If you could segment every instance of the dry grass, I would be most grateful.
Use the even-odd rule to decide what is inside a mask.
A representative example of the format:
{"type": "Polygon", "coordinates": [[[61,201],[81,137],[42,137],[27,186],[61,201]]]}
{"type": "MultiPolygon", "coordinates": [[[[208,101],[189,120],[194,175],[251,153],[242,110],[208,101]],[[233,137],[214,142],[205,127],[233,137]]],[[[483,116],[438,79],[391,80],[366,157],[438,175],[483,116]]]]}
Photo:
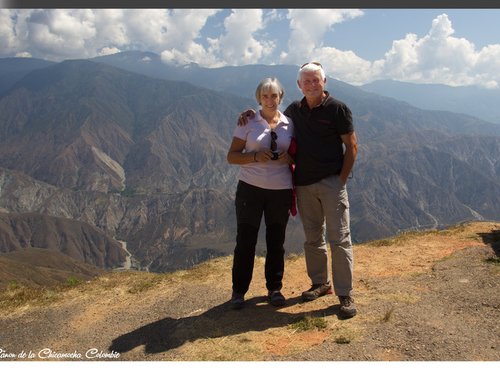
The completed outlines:
{"type": "Polygon", "coordinates": [[[363,331],[363,329],[361,326],[353,325],[350,323],[345,322],[341,322],[336,324],[333,328],[332,333],[332,338],[335,343],[340,344],[347,344],[351,343],[355,341],[361,340],[363,331]]]}
{"type": "Polygon", "coordinates": [[[263,352],[262,344],[255,340],[252,334],[242,334],[230,337],[210,338],[202,338],[183,346],[179,349],[179,353],[174,356],[167,355],[166,359],[175,360],[182,358],[196,359],[198,361],[233,361],[236,359],[247,361],[252,361],[259,360],[259,354],[263,352]]]}
{"type": "Polygon", "coordinates": [[[390,321],[394,312],[395,308],[393,305],[392,307],[387,310],[381,320],[382,322],[386,322],[390,321]]]}
{"type": "Polygon", "coordinates": [[[408,231],[402,232],[393,237],[382,239],[376,240],[366,243],[367,246],[374,247],[385,247],[403,243],[415,239],[415,237],[422,237],[437,236],[440,234],[445,234],[449,231],[445,230],[441,231],[435,230],[424,230],[422,231],[408,231]]]}
{"type": "Polygon", "coordinates": [[[459,225],[445,230],[430,230],[418,232],[406,232],[395,237],[361,244],[355,246],[355,256],[356,260],[355,275],[387,277],[394,275],[403,275],[418,274],[429,270],[433,264],[457,251],[471,246],[484,245],[480,233],[491,233],[492,228],[497,227],[495,223],[480,222],[459,225]]]}
{"type": "Polygon", "coordinates": [[[97,296],[101,294],[109,295],[112,291],[124,291],[132,295],[140,294],[159,286],[159,284],[172,282],[172,277],[167,274],[157,274],[132,271],[121,271],[119,272],[112,272],[97,277],[89,281],[85,282],[79,278],[70,277],[63,283],[47,287],[35,287],[26,285],[13,281],[8,284],[6,288],[0,291],[0,311],[7,312],[17,308],[33,306],[45,306],[59,302],[66,299],[71,299],[78,296],[83,297],[97,296]]]}
{"type": "Polygon", "coordinates": [[[326,329],[327,323],[324,317],[317,317],[305,316],[296,320],[289,325],[290,329],[298,332],[310,330],[321,330],[326,329]]]}
{"type": "Polygon", "coordinates": [[[4,290],[0,292],[0,311],[10,311],[23,306],[28,305],[38,306],[50,304],[56,302],[62,298],[61,292],[65,289],[65,286],[61,286],[52,288],[35,288],[22,285],[12,280],[4,290]]]}
{"type": "MultiPolygon", "coordinates": [[[[232,263],[232,256],[226,256],[204,262],[191,268],[191,269],[174,272],[169,274],[172,279],[191,282],[195,281],[196,282],[203,281],[208,276],[215,278],[219,277],[224,276],[227,271],[228,267],[230,267],[232,263]]],[[[261,257],[256,257],[257,260],[265,260],[261,257]]]]}
{"type": "Polygon", "coordinates": [[[132,282],[129,289],[128,290],[129,293],[133,294],[137,294],[151,289],[156,287],[163,281],[163,277],[160,275],[148,275],[146,279],[141,279],[132,282]]]}
{"type": "Polygon", "coordinates": [[[494,273],[500,275],[500,258],[498,257],[491,257],[486,259],[486,263],[490,264],[494,267],[493,268],[494,273]]]}

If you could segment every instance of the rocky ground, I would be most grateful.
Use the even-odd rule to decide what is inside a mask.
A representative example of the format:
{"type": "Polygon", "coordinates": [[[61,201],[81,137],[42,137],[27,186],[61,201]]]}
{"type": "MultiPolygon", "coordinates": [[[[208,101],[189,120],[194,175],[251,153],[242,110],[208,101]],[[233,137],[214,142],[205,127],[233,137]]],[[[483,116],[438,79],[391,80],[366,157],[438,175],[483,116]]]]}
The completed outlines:
{"type": "Polygon", "coordinates": [[[499,289],[500,223],[483,222],[458,226],[449,230],[404,234],[394,238],[355,246],[355,298],[360,314],[349,320],[339,320],[337,299],[333,294],[308,303],[300,301],[300,293],[309,287],[303,256],[296,256],[287,261],[283,292],[287,298],[286,307],[274,308],[266,303],[262,259],[258,258],[246,308],[234,312],[229,308],[231,257],[216,259],[190,270],[158,275],[140,272],[115,272],[58,292],[48,291],[44,293],[47,297],[14,305],[9,303],[19,292],[19,288],[10,288],[2,293],[0,328],[0,361],[19,360],[66,360],[177,361],[234,360],[296,361],[309,360],[332,361],[500,361],[500,300],[499,289]],[[24,351],[26,358],[18,356],[24,351]]]}

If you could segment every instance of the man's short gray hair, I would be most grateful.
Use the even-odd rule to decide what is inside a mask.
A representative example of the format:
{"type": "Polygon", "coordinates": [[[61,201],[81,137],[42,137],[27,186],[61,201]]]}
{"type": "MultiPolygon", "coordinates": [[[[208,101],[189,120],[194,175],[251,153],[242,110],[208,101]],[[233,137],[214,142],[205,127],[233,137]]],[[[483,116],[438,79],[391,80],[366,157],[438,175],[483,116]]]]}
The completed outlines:
{"type": "Polygon", "coordinates": [[[305,63],[299,70],[297,79],[300,81],[302,73],[305,72],[313,72],[320,71],[321,77],[323,81],[326,79],[326,75],[322,66],[319,62],[308,62],[310,63],[305,63]]]}

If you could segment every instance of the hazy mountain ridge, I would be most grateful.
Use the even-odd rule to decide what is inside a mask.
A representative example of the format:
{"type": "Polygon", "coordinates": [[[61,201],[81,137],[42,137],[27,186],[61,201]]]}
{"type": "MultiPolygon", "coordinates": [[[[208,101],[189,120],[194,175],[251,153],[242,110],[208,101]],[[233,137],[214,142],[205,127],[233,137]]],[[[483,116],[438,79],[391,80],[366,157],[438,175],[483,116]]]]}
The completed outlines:
{"type": "MultiPolygon", "coordinates": [[[[281,73],[285,87],[295,85],[296,67],[266,66],[233,67],[212,71],[195,66],[182,68],[166,67],[179,78],[187,76],[199,82],[216,81],[219,89],[232,92],[253,88],[248,98],[212,91],[186,83],[151,78],[91,61],[67,61],[28,74],[0,99],[0,183],[0,208],[7,212],[28,213],[33,212],[82,221],[94,225],[110,236],[127,242],[127,248],[142,264],[156,271],[184,268],[210,257],[231,253],[234,246],[235,225],[233,203],[237,166],[229,166],[225,158],[238,113],[244,108],[254,107],[253,90],[265,71],[281,73]]],[[[360,144],[360,150],[350,187],[353,238],[358,241],[388,236],[403,229],[439,226],[471,219],[496,219],[500,210],[494,199],[500,199],[500,127],[469,116],[445,112],[430,112],[329,79],[328,89],[351,107],[360,144]]],[[[299,220],[291,220],[286,249],[291,252],[301,252],[303,237],[299,220]]],[[[124,57],[140,58],[141,53],[125,53],[124,57]]]]}
{"type": "MultiPolygon", "coordinates": [[[[288,65],[263,65],[231,66],[216,68],[205,68],[193,63],[182,66],[175,66],[164,63],[158,54],[136,51],[132,51],[94,58],[93,60],[137,73],[163,79],[185,81],[217,91],[225,91],[247,97],[253,96],[258,81],[263,78],[273,76],[278,78],[282,82],[285,89],[284,107],[290,102],[301,97],[296,81],[298,66],[288,65]]],[[[365,93],[376,93],[370,98],[385,100],[389,98],[397,100],[398,104],[403,101],[421,109],[455,112],[476,117],[489,122],[500,123],[500,108],[497,103],[500,99],[500,90],[471,87],[453,87],[436,84],[417,84],[394,81],[378,81],[358,87],[354,87],[329,76],[327,86],[335,94],[341,92],[340,96],[346,100],[350,101],[349,96],[361,96],[365,93]]]]}
{"type": "Polygon", "coordinates": [[[230,93],[253,99],[258,82],[265,77],[275,76],[282,82],[285,89],[285,97],[283,103],[285,105],[298,98],[301,94],[296,84],[297,67],[290,65],[249,65],[241,67],[231,66],[216,68],[205,68],[193,63],[182,66],[175,66],[167,64],[161,61],[161,57],[157,54],[147,52],[131,51],[111,55],[93,58],[94,61],[151,77],[168,80],[183,81],[212,90],[230,93]]]}
{"type": "Polygon", "coordinates": [[[37,69],[41,69],[54,64],[54,62],[33,58],[0,58],[0,96],[11,88],[15,83],[21,79],[27,74],[37,69]]]}
{"type": "Polygon", "coordinates": [[[418,84],[387,80],[381,80],[360,86],[363,90],[394,98],[424,109],[440,110],[451,111],[478,117],[486,121],[496,123],[500,123],[500,107],[497,105],[500,100],[500,89],[486,89],[473,86],[459,87],[452,87],[444,85],[432,84],[418,84]]]}

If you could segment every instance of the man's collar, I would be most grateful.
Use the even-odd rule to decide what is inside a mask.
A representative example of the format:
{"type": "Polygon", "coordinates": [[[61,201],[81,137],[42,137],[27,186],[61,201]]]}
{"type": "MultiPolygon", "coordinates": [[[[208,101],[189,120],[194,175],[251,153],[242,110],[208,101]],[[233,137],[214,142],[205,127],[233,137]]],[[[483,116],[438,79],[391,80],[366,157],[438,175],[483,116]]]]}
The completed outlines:
{"type": "MultiPolygon", "coordinates": [[[[322,102],[317,106],[314,108],[324,105],[326,101],[330,96],[329,92],[325,90],[324,92],[325,96],[323,98],[322,102]]],[[[300,102],[300,108],[305,107],[309,108],[305,97],[304,96],[300,102]]]]}

